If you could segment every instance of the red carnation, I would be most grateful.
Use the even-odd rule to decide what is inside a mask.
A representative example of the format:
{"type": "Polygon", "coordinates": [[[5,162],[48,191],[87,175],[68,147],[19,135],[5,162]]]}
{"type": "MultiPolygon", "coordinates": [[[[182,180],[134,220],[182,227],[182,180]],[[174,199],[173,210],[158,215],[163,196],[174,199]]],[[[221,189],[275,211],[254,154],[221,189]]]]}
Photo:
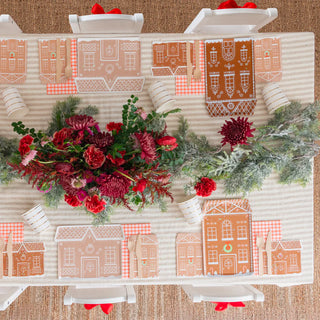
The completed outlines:
{"type": "Polygon", "coordinates": [[[21,144],[24,144],[31,145],[34,139],[29,135],[27,135],[23,137],[20,141],[21,144]]]}
{"type": "Polygon", "coordinates": [[[104,199],[99,199],[99,196],[95,194],[96,195],[91,196],[86,198],[85,203],[87,210],[95,214],[97,214],[105,209],[105,205],[106,203],[104,199]]]}
{"type": "Polygon", "coordinates": [[[226,121],[219,132],[219,133],[223,135],[224,137],[221,142],[223,146],[224,145],[228,143],[231,145],[231,150],[233,150],[233,146],[237,145],[238,144],[243,144],[247,145],[247,138],[249,137],[253,137],[253,136],[252,132],[255,131],[255,128],[251,128],[252,122],[248,123],[248,118],[242,118],[238,117],[237,119],[231,118],[231,121],[226,121]]]}
{"type": "Polygon", "coordinates": [[[164,136],[164,137],[157,139],[156,142],[157,144],[162,146],[166,146],[165,150],[167,151],[171,151],[177,147],[179,145],[176,142],[176,138],[171,136],[164,136]]]}
{"type": "Polygon", "coordinates": [[[65,140],[67,139],[71,139],[72,133],[73,133],[73,129],[69,128],[64,128],[59,131],[54,133],[52,143],[60,149],[64,149],[66,147],[64,144],[65,140]]]}
{"type": "Polygon", "coordinates": [[[24,143],[21,143],[21,140],[19,146],[19,151],[21,155],[22,158],[25,154],[26,154],[30,152],[30,148],[28,144],[24,143]]]}
{"type": "Polygon", "coordinates": [[[147,180],[146,179],[142,179],[138,181],[136,185],[137,186],[135,186],[131,189],[135,192],[143,192],[145,189],[147,184],[147,180]]]}
{"type": "Polygon", "coordinates": [[[123,124],[121,123],[119,123],[111,122],[107,124],[106,127],[107,130],[110,131],[116,130],[116,133],[120,133],[118,132],[120,131],[123,124]]]}
{"type": "Polygon", "coordinates": [[[70,206],[75,207],[82,206],[82,202],[80,201],[79,200],[75,195],[65,195],[64,198],[65,200],[70,206]]]}
{"type": "Polygon", "coordinates": [[[210,196],[212,192],[216,190],[216,185],[215,181],[206,177],[202,177],[200,182],[197,183],[194,188],[196,190],[196,194],[199,196],[205,197],[210,196]]]}
{"type": "Polygon", "coordinates": [[[94,146],[95,145],[90,145],[84,153],[84,157],[86,162],[89,166],[92,169],[96,169],[102,166],[105,161],[105,157],[102,151],[94,146]]]}
{"type": "Polygon", "coordinates": [[[118,151],[121,155],[122,156],[118,158],[114,158],[111,154],[108,154],[106,158],[111,161],[111,162],[117,166],[120,166],[125,163],[125,159],[124,161],[123,156],[125,155],[126,151],[118,151]]]}
{"type": "Polygon", "coordinates": [[[135,141],[135,145],[134,147],[141,150],[141,159],[145,159],[146,163],[148,164],[156,160],[157,158],[156,147],[155,142],[151,134],[146,132],[142,133],[134,133],[133,137],[135,141]]]}
{"type": "MultiPolygon", "coordinates": [[[[102,195],[115,199],[118,198],[122,198],[128,193],[131,182],[130,180],[121,174],[117,172],[115,172],[111,175],[101,175],[98,181],[100,185],[100,190],[102,195]]],[[[127,172],[123,172],[123,173],[127,175],[127,172]]]]}

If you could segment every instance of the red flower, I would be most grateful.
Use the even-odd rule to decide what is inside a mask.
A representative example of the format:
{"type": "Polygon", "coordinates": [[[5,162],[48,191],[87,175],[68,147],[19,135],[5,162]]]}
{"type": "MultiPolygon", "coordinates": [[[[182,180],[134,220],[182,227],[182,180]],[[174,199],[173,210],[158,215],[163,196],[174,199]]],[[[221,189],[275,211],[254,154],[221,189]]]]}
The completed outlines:
{"type": "Polygon", "coordinates": [[[91,127],[96,126],[99,124],[90,116],[84,115],[75,115],[65,120],[66,123],[75,130],[85,130],[91,127]]]}
{"type": "Polygon", "coordinates": [[[120,131],[123,124],[121,123],[119,123],[111,122],[107,124],[106,127],[107,130],[110,131],[116,130],[116,133],[120,133],[118,132],[120,131]]]}
{"type": "Polygon", "coordinates": [[[55,166],[55,170],[59,173],[63,174],[64,175],[69,175],[74,173],[74,169],[72,165],[69,163],[64,162],[60,163],[57,163],[55,166]]]}
{"type": "Polygon", "coordinates": [[[90,136],[89,139],[90,144],[92,144],[101,149],[105,147],[107,147],[113,144],[114,140],[114,138],[110,133],[106,132],[102,132],[94,134],[94,136],[90,136]]]}
{"type": "Polygon", "coordinates": [[[30,152],[30,148],[28,144],[24,143],[21,143],[21,140],[19,146],[19,151],[21,155],[22,158],[25,154],[26,154],[30,152]]]}
{"type": "Polygon", "coordinates": [[[82,206],[81,200],[80,202],[79,199],[74,195],[65,195],[64,198],[65,200],[70,206],[75,207],[82,206]]]}
{"type": "Polygon", "coordinates": [[[171,151],[177,147],[179,145],[176,142],[176,138],[171,136],[165,136],[156,140],[156,143],[162,146],[166,146],[165,150],[167,151],[171,151]]]}
{"type": "Polygon", "coordinates": [[[116,158],[112,158],[114,157],[110,154],[108,154],[106,158],[110,160],[111,162],[117,166],[120,166],[125,163],[125,159],[124,161],[123,156],[125,155],[126,151],[119,151],[119,153],[120,153],[122,157],[116,158]]]}
{"type": "Polygon", "coordinates": [[[231,121],[226,121],[219,132],[220,134],[224,135],[224,137],[221,142],[223,146],[224,145],[228,143],[231,145],[231,151],[235,145],[239,144],[243,144],[247,145],[247,138],[249,137],[253,137],[253,136],[252,132],[255,131],[255,128],[251,128],[252,122],[248,123],[248,118],[242,118],[238,117],[237,119],[231,118],[231,121]]]}
{"type": "Polygon", "coordinates": [[[65,140],[67,139],[71,140],[72,132],[73,134],[73,129],[69,128],[64,128],[59,131],[54,133],[52,143],[60,149],[64,149],[66,147],[64,144],[65,140]]]}
{"type": "Polygon", "coordinates": [[[104,199],[99,199],[98,195],[94,195],[86,198],[85,203],[87,210],[95,214],[96,214],[104,210],[105,209],[105,205],[106,203],[104,199]]]}
{"type": "Polygon", "coordinates": [[[20,141],[21,144],[24,144],[31,145],[34,139],[29,135],[27,135],[23,137],[20,141]]]}
{"type": "MultiPolygon", "coordinates": [[[[118,198],[122,198],[128,193],[131,182],[130,180],[121,174],[117,172],[115,172],[111,175],[106,175],[100,176],[98,182],[100,185],[100,190],[102,195],[115,199],[118,198]]],[[[122,173],[127,174],[127,171],[122,173]]]]}
{"type": "Polygon", "coordinates": [[[84,157],[86,162],[89,166],[92,169],[96,169],[102,166],[105,161],[105,157],[102,151],[94,146],[95,145],[90,145],[84,153],[84,157]]]}
{"type": "Polygon", "coordinates": [[[131,189],[135,192],[143,192],[145,189],[147,184],[147,180],[146,179],[142,179],[138,181],[136,185],[137,186],[135,186],[131,189]]]}
{"type": "Polygon", "coordinates": [[[141,150],[141,159],[145,159],[146,163],[148,164],[156,160],[157,156],[155,142],[151,134],[146,132],[142,133],[134,133],[133,137],[135,141],[135,148],[137,148],[141,150]]]}
{"type": "Polygon", "coordinates": [[[202,177],[200,182],[197,183],[194,188],[196,190],[196,194],[199,196],[205,197],[210,196],[212,192],[216,190],[216,184],[213,180],[206,177],[202,177]]]}

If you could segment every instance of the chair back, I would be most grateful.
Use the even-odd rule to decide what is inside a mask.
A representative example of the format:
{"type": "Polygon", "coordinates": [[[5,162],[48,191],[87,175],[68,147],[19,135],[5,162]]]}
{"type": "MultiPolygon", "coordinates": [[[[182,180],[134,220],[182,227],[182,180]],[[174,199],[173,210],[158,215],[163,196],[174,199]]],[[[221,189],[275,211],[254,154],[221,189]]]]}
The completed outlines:
{"type": "Polygon", "coordinates": [[[97,14],[81,16],[75,15],[69,15],[69,22],[72,29],[73,33],[106,33],[110,34],[133,33],[140,33],[143,25],[144,19],[143,14],[137,13],[133,15],[113,14],[97,14]]]}
{"type": "Polygon", "coordinates": [[[248,9],[244,8],[212,10],[208,8],[203,8],[185,31],[185,33],[208,34],[241,34],[256,33],[264,26],[277,18],[278,12],[276,8],[260,9],[248,9]]]}

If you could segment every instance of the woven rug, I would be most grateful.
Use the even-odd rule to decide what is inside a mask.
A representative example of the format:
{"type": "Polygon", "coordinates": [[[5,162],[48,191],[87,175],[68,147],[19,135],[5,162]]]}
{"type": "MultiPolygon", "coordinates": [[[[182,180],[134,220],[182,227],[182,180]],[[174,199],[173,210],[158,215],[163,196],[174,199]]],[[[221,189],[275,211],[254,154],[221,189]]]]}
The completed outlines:
{"type": "MultiPolygon", "coordinates": [[[[251,319],[260,320],[286,319],[291,320],[315,320],[320,318],[320,302],[319,275],[320,259],[319,255],[320,245],[319,211],[320,207],[320,158],[315,158],[315,175],[314,198],[315,217],[314,244],[315,248],[314,261],[315,272],[314,284],[285,288],[281,288],[274,286],[257,286],[265,295],[265,303],[248,302],[245,308],[230,308],[223,312],[216,312],[212,303],[203,303],[193,304],[179,286],[144,286],[136,288],[137,296],[137,303],[133,305],[125,303],[116,304],[111,314],[107,316],[98,308],[88,311],[81,305],[63,306],[63,299],[66,287],[29,287],[6,311],[0,312],[0,319],[23,320],[92,319],[155,320],[159,319],[170,320],[206,320],[210,319],[243,320],[251,319]]],[[[0,5],[1,13],[10,14],[25,33],[67,33],[71,32],[67,16],[74,13],[81,15],[89,14],[94,1],[80,0],[1,0],[0,5]]],[[[117,6],[123,13],[132,14],[136,12],[143,12],[145,20],[142,32],[160,32],[164,33],[175,32],[183,32],[197,14],[201,8],[216,8],[221,1],[194,0],[139,0],[131,1],[120,0],[99,2],[107,12],[117,6]]],[[[320,74],[319,70],[320,60],[319,54],[320,20],[318,16],[320,9],[320,1],[306,0],[302,2],[295,0],[285,1],[261,0],[256,2],[259,8],[278,8],[279,18],[260,31],[265,32],[298,32],[313,31],[316,36],[316,51],[315,98],[319,97],[320,92],[319,81],[320,74]]],[[[246,2],[238,0],[238,4],[242,5],[246,2]]]]}

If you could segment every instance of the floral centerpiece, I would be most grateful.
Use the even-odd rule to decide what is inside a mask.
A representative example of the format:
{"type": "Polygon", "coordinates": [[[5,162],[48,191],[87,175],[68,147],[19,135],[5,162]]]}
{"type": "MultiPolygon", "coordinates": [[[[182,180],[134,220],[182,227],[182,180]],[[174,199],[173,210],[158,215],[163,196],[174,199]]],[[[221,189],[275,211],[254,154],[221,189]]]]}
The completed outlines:
{"type": "Polygon", "coordinates": [[[24,136],[19,142],[19,152],[11,165],[22,177],[28,177],[28,182],[49,196],[53,192],[56,200],[60,200],[62,194],[69,206],[82,207],[100,223],[107,219],[109,211],[113,205],[124,206],[132,211],[132,206],[140,208],[156,203],[163,207],[165,198],[172,198],[170,191],[171,175],[168,169],[163,168],[160,159],[165,159],[171,151],[177,147],[176,138],[168,135],[166,131],[166,125],[164,120],[169,113],[158,114],[154,112],[147,114],[142,109],[135,106],[138,98],[132,96],[123,107],[121,123],[109,122],[104,131],[92,116],[87,114],[76,113],[76,105],[79,101],[72,98],[66,101],[63,108],[59,110],[59,104],[54,113],[53,122],[49,127],[55,127],[46,133],[25,127],[22,122],[13,123],[14,131],[24,136]],[[72,108],[65,107],[71,104],[72,108]]]}

